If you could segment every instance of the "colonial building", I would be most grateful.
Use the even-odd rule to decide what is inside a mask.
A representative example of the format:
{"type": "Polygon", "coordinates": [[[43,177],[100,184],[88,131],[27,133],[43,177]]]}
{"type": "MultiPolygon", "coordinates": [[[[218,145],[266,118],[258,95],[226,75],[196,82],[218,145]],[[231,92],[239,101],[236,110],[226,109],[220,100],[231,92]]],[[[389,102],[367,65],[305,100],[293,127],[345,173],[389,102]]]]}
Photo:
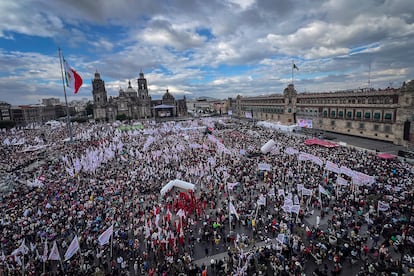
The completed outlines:
{"type": "Polygon", "coordinates": [[[185,96],[182,100],[176,100],[167,90],[161,101],[159,100],[152,100],[148,92],[148,87],[146,78],[141,71],[137,80],[138,90],[135,90],[129,81],[127,90],[119,89],[119,97],[110,97],[108,98],[104,82],[101,78],[99,73],[95,72],[95,77],[92,83],[93,90],[92,91],[94,101],[93,110],[94,118],[98,120],[107,120],[111,121],[115,120],[121,116],[132,119],[143,119],[157,117],[170,117],[183,116],[187,115],[185,96]]]}
{"type": "Polygon", "coordinates": [[[11,115],[10,108],[11,110],[11,105],[6,102],[0,102],[0,120],[5,121],[7,121],[11,120],[11,115]]]}
{"type": "Polygon", "coordinates": [[[268,120],[290,125],[300,122],[306,122],[308,126],[321,130],[389,141],[401,145],[408,145],[414,143],[414,128],[411,124],[414,120],[414,81],[404,83],[401,88],[371,89],[363,89],[344,91],[320,93],[297,93],[292,83],[282,93],[268,96],[248,97],[237,96],[235,99],[229,98],[229,113],[236,117],[243,118],[247,117],[259,120],[268,120]]]}
{"type": "MultiPolygon", "coordinates": [[[[59,104],[55,105],[48,105],[40,104],[26,105],[14,106],[8,105],[8,109],[1,107],[6,107],[0,104],[0,111],[2,114],[1,120],[9,120],[14,121],[17,126],[25,126],[29,124],[38,123],[44,123],[51,120],[56,120],[65,116],[66,116],[66,107],[59,104]]],[[[69,107],[69,111],[72,116],[76,113],[73,107],[69,107]]]]}

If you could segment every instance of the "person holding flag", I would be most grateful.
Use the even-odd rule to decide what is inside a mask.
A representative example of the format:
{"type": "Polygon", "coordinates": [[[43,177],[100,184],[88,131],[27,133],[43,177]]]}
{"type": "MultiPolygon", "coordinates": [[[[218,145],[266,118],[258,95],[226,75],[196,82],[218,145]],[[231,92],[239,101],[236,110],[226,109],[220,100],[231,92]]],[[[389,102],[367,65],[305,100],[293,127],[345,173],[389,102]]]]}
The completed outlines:
{"type": "Polygon", "coordinates": [[[99,234],[98,240],[100,245],[102,246],[108,243],[113,234],[113,225],[111,225],[111,226],[100,235],[99,234]]]}
{"type": "Polygon", "coordinates": [[[64,260],[66,261],[70,259],[80,248],[79,241],[77,235],[75,235],[65,254],[64,257],[65,257],[64,260]]]}

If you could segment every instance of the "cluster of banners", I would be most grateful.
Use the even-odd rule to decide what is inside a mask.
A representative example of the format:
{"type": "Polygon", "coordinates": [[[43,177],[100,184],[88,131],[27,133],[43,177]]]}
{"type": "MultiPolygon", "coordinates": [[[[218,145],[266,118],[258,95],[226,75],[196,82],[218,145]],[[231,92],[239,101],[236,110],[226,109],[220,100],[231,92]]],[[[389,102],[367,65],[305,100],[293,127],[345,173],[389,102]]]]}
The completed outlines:
{"type": "MultiPolygon", "coordinates": [[[[343,178],[338,175],[342,174],[347,176],[352,179],[353,184],[358,185],[371,185],[375,183],[375,177],[353,170],[345,166],[340,167],[336,164],[328,160],[327,159],[324,169],[338,174],[337,184],[344,186],[348,185],[348,182],[343,178]]],[[[289,155],[298,155],[298,160],[303,161],[310,161],[322,167],[324,163],[320,158],[314,155],[308,153],[300,152],[298,150],[291,147],[287,147],[284,152],[289,155]]]]}
{"type": "MultiPolygon", "coordinates": [[[[48,248],[47,241],[44,242],[44,246],[43,251],[41,256],[33,244],[30,245],[32,251],[36,251],[38,257],[43,263],[49,260],[54,261],[61,261],[62,259],[59,252],[57,244],[55,240],[49,253],[48,248]]],[[[79,240],[77,235],[75,235],[65,253],[63,260],[66,261],[72,258],[80,249],[79,240]]],[[[29,250],[25,243],[25,239],[23,239],[21,245],[11,253],[10,257],[14,259],[18,265],[22,265],[21,255],[25,255],[28,254],[29,250]]],[[[107,229],[98,237],[98,241],[101,246],[103,246],[109,242],[111,237],[113,234],[113,225],[112,225],[107,229]]],[[[2,259],[4,262],[6,258],[2,252],[2,259]]]]}

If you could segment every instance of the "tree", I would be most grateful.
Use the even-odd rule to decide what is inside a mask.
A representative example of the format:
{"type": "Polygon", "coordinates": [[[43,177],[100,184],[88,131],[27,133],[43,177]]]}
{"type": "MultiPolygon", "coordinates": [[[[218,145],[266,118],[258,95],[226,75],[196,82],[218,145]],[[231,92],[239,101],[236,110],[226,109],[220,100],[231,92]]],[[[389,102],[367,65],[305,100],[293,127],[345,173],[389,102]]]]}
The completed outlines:
{"type": "Polygon", "coordinates": [[[1,120],[0,123],[0,129],[6,128],[7,129],[13,128],[16,124],[14,121],[10,120],[1,120]]]}
{"type": "Polygon", "coordinates": [[[128,116],[125,114],[119,114],[116,116],[116,120],[123,121],[128,119],[128,116]]]}

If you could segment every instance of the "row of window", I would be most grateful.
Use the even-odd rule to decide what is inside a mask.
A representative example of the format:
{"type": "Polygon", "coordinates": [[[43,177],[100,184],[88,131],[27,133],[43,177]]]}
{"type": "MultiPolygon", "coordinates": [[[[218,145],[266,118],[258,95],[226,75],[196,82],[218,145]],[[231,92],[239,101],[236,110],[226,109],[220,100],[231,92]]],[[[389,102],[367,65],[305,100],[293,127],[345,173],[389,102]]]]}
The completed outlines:
{"type": "Polygon", "coordinates": [[[284,112],[284,108],[282,107],[250,107],[244,106],[240,109],[243,111],[249,111],[265,113],[283,114],[284,112]]]}
{"type": "MultiPolygon", "coordinates": [[[[372,126],[372,130],[374,131],[378,131],[378,132],[382,131],[385,133],[391,133],[392,131],[392,126],[388,124],[383,125],[383,127],[381,130],[381,125],[377,124],[375,124],[372,126]]],[[[357,125],[353,124],[353,122],[346,122],[346,128],[351,129],[354,127],[356,127],[361,130],[366,130],[365,123],[360,123],[357,125]]],[[[334,120],[331,121],[331,126],[335,126],[336,125],[336,121],[334,120]]],[[[320,119],[319,124],[322,125],[323,123],[322,119],[321,121],[320,119]]]]}
{"type": "MultiPolygon", "coordinates": [[[[331,118],[341,118],[352,119],[363,120],[361,119],[370,120],[372,119],[377,120],[382,120],[391,121],[393,118],[393,113],[389,111],[385,112],[375,111],[374,112],[368,111],[363,112],[361,111],[349,111],[349,110],[344,113],[344,111],[340,111],[336,112],[336,110],[332,110],[329,114],[330,119],[331,118]]],[[[324,110],[322,114],[323,117],[328,117],[328,111],[324,110]]]]}
{"type": "Polygon", "coordinates": [[[323,105],[328,104],[397,104],[398,102],[398,97],[392,97],[389,96],[385,97],[369,97],[341,98],[328,98],[306,99],[302,99],[298,98],[296,103],[307,104],[319,104],[323,105]]]}

